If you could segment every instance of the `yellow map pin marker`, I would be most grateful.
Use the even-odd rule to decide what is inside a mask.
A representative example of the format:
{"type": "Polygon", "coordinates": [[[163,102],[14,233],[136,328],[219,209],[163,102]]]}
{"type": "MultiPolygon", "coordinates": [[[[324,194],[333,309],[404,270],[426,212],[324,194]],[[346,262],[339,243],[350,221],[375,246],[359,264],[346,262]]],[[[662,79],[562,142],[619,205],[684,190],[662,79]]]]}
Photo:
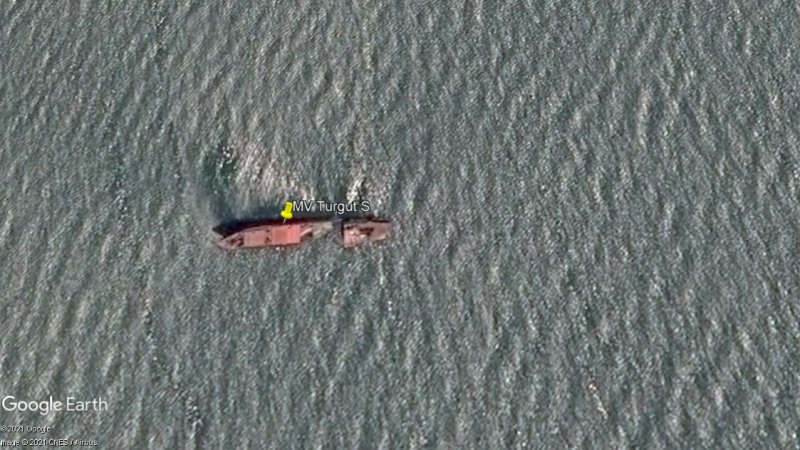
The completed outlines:
{"type": "Polygon", "coordinates": [[[285,219],[291,219],[293,215],[292,213],[292,209],[293,207],[292,202],[286,201],[284,210],[280,212],[280,215],[285,219]]]}

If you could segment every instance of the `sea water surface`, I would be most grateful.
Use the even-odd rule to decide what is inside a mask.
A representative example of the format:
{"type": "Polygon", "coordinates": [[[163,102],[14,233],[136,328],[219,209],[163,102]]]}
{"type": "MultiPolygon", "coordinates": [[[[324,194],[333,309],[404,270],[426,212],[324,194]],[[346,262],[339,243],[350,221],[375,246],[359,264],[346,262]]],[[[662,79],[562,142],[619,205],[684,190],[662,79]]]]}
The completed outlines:
{"type": "MultiPolygon", "coordinates": [[[[30,2],[6,0],[0,8],[0,395],[35,400],[102,397],[110,406],[102,412],[0,412],[2,425],[53,426],[47,438],[94,439],[101,448],[321,448],[795,448],[800,430],[800,275],[797,264],[800,187],[800,6],[792,1],[389,1],[102,1],[30,2]],[[276,214],[287,199],[346,201],[357,195],[368,199],[376,213],[393,218],[395,237],[384,245],[345,250],[332,238],[294,249],[225,253],[215,247],[212,227],[222,222],[276,214]]],[[[0,439],[32,438],[26,433],[4,433],[0,439]]]]}

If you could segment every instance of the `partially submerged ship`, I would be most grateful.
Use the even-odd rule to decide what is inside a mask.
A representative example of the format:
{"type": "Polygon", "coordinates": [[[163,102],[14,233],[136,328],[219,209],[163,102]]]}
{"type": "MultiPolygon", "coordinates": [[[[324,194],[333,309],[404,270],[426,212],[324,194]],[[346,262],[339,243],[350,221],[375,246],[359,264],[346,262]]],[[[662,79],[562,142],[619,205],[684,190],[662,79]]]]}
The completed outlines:
{"type": "MultiPolygon", "coordinates": [[[[270,247],[295,246],[318,238],[326,234],[335,227],[331,219],[318,219],[304,218],[287,220],[273,219],[217,227],[215,230],[224,236],[217,242],[217,246],[225,250],[248,249],[270,247]]],[[[366,218],[343,219],[341,223],[341,242],[344,247],[353,247],[372,242],[377,242],[387,239],[391,232],[391,223],[388,219],[368,217],[366,218]]]]}
{"type": "Polygon", "coordinates": [[[371,217],[369,218],[350,219],[342,221],[342,230],[341,232],[342,242],[345,247],[355,247],[370,242],[376,242],[384,240],[390,236],[391,230],[391,223],[388,219],[371,217]]]}
{"type": "Polygon", "coordinates": [[[241,227],[220,239],[216,244],[221,248],[227,250],[298,245],[306,241],[318,238],[333,229],[333,221],[326,219],[297,219],[293,220],[271,220],[254,223],[241,227]]]}

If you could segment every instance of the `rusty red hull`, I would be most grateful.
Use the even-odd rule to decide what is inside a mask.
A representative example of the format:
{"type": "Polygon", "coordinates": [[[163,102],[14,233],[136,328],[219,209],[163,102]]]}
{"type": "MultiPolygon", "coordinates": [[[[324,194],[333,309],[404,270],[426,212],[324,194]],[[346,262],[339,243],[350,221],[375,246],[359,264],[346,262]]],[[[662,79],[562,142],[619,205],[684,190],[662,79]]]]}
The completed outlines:
{"type": "Polygon", "coordinates": [[[333,228],[333,223],[329,220],[289,220],[282,222],[270,222],[245,227],[222,238],[216,244],[221,248],[227,250],[254,248],[290,246],[298,245],[306,241],[317,238],[325,234],[333,228]]]}

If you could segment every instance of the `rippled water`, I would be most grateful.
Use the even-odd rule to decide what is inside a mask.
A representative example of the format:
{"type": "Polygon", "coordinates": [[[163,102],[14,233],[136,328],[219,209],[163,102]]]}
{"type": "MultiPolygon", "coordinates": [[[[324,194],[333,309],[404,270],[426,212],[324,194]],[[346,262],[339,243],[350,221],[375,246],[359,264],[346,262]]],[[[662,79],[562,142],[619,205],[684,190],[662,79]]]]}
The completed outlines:
{"type": "MultiPolygon", "coordinates": [[[[110,410],[85,414],[0,412],[2,423],[55,427],[46,437],[96,439],[102,448],[600,448],[795,447],[798,442],[800,323],[798,255],[800,68],[800,10],[795,2],[417,1],[307,2],[28,2],[0,2],[0,284],[0,394],[28,399],[104,397],[110,410]],[[360,191],[396,224],[395,238],[387,245],[347,251],[330,239],[297,249],[226,254],[215,248],[211,228],[221,222],[275,214],[287,199],[342,201],[360,191]]],[[[32,436],[7,432],[0,440],[32,436]]]]}

